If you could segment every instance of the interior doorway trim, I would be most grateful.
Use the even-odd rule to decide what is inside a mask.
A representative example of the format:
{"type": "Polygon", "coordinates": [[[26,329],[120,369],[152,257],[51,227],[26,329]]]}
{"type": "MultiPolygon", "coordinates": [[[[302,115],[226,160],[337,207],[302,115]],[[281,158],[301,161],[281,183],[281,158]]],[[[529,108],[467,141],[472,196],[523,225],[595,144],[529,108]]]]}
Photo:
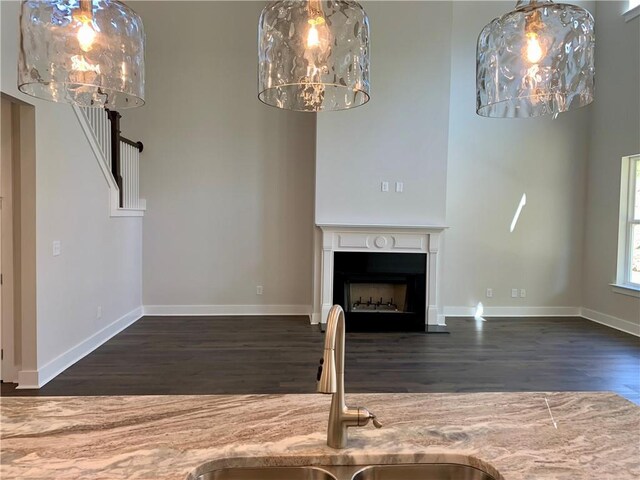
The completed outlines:
{"type": "Polygon", "coordinates": [[[8,130],[10,134],[10,154],[5,153],[4,145],[0,168],[0,180],[2,184],[3,208],[1,223],[2,235],[1,257],[3,282],[1,307],[2,341],[3,354],[2,369],[2,382],[19,383],[23,373],[37,369],[36,305],[36,151],[35,130],[36,126],[35,107],[2,92],[2,136],[8,130]]]}
{"type": "Polygon", "coordinates": [[[2,350],[0,371],[2,382],[17,382],[18,370],[15,352],[16,329],[14,312],[13,237],[13,164],[16,159],[19,139],[16,130],[15,103],[3,95],[1,110],[1,140],[2,148],[0,156],[0,290],[0,322],[1,338],[0,345],[2,350]]]}

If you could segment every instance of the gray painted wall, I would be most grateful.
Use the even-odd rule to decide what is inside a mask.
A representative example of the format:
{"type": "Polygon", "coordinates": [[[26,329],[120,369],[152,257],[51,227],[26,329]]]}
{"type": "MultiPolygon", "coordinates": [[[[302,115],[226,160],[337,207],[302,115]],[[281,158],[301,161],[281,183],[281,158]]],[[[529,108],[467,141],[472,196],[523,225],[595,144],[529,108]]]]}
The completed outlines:
{"type": "Polygon", "coordinates": [[[609,285],[616,280],[617,235],[620,194],[621,157],[640,153],[640,16],[626,23],[621,14],[626,10],[627,2],[597,2],[596,16],[597,40],[596,48],[597,72],[596,97],[592,109],[589,150],[589,168],[587,181],[585,245],[583,285],[583,305],[587,308],[640,325],[640,299],[615,293],[609,285]]]}
{"type": "Polygon", "coordinates": [[[447,222],[449,226],[445,240],[443,304],[448,307],[470,307],[482,302],[489,312],[492,307],[518,307],[581,306],[581,297],[584,185],[586,174],[591,106],[563,114],[556,120],[546,117],[531,119],[498,119],[478,117],[475,112],[475,65],[477,37],[483,26],[512,7],[502,2],[454,2],[453,11],[452,55],[447,196],[447,222]],[[512,234],[509,228],[523,194],[528,198],[512,234]],[[511,298],[511,288],[526,289],[526,298],[511,298]],[[486,298],[486,288],[493,288],[493,298],[486,298]]]}
{"type": "Polygon", "coordinates": [[[362,3],[370,19],[371,32],[371,102],[354,110],[318,115],[317,135],[316,200],[315,223],[380,224],[421,224],[442,225],[445,219],[450,71],[451,2],[384,2],[373,1],[362,3]],[[404,193],[395,193],[395,182],[404,182],[404,193]],[[381,191],[381,181],[390,182],[390,192],[381,191]]]}
{"type": "Polygon", "coordinates": [[[144,221],[143,299],[145,305],[303,305],[305,309],[311,302],[313,194],[314,181],[315,117],[309,114],[287,112],[262,105],[257,99],[257,58],[256,29],[263,2],[144,2],[131,3],[144,20],[147,36],[147,106],[124,113],[122,123],[127,134],[145,141],[144,157],[141,164],[141,195],[148,201],[148,211],[144,221]],[[264,286],[263,296],[256,295],[256,285],[264,286]],[[179,22],[177,18],[188,18],[190,22],[179,22]]]}

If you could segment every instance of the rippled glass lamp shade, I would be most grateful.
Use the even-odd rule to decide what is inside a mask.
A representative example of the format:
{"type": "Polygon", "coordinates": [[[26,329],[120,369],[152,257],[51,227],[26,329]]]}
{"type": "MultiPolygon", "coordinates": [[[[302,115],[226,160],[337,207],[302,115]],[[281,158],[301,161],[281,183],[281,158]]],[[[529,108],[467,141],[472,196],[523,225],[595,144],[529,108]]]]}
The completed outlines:
{"type": "Polygon", "coordinates": [[[20,44],[18,72],[18,87],[23,93],[46,100],[71,103],[82,106],[120,109],[144,105],[144,51],[145,37],[141,18],[122,2],[110,0],[28,0],[22,2],[20,22],[20,44]]]}
{"type": "Polygon", "coordinates": [[[336,1],[332,0],[286,0],[271,2],[263,9],[259,22],[259,99],[266,104],[284,109],[307,112],[315,112],[350,109],[365,104],[369,99],[369,23],[367,15],[358,2],[349,0],[336,1]]]}
{"type": "Polygon", "coordinates": [[[488,117],[534,117],[544,115],[554,115],[592,103],[594,96],[594,52],[595,48],[594,19],[588,11],[577,6],[549,1],[521,1],[517,3],[515,10],[489,23],[479,35],[477,47],[477,114],[488,117]]]}

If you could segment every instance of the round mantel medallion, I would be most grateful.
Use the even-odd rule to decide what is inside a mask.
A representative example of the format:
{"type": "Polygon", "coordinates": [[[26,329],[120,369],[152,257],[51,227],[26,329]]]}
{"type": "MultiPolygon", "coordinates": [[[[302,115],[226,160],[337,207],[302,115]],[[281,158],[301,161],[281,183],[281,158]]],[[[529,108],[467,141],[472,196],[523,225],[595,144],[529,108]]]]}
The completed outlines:
{"type": "Polygon", "coordinates": [[[377,236],[374,241],[375,246],[379,248],[383,248],[387,246],[388,242],[387,238],[383,236],[377,236]]]}

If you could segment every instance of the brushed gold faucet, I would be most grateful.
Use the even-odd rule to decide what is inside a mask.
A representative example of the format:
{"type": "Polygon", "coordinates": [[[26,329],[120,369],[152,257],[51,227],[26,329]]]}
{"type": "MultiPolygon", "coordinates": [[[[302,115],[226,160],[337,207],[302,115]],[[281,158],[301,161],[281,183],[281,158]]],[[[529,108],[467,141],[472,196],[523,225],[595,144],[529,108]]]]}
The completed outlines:
{"type": "Polygon", "coordinates": [[[332,400],[330,410],[327,435],[327,445],[336,449],[345,448],[347,443],[347,427],[364,426],[371,420],[376,429],[382,427],[374,414],[362,407],[348,407],[345,403],[344,380],[345,336],[345,318],[342,306],[334,305],[329,312],[325,337],[324,355],[320,362],[317,380],[318,380],[317,391],[321,393],[332,394],[332,400]]]}

